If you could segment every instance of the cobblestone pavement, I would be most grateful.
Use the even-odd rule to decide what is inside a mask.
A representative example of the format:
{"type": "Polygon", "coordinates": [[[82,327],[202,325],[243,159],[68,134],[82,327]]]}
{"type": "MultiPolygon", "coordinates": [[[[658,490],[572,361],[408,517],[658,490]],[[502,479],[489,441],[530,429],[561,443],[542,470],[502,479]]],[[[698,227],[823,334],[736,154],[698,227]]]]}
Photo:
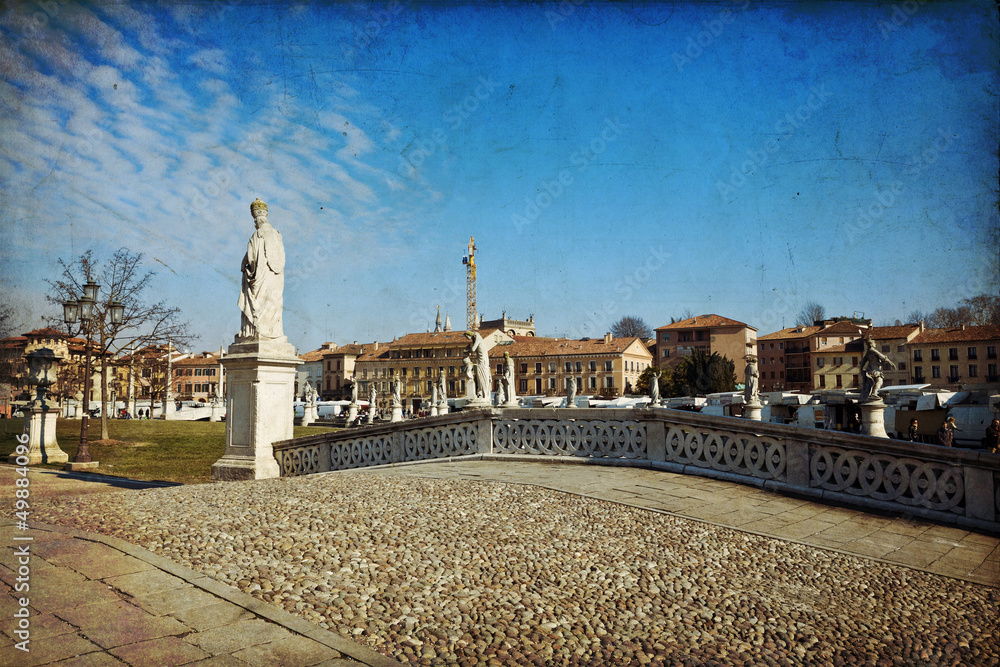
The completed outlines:
{"type": "Polygon", "coordinates": [[[431,464],[273,480],[145,490],[42,501],[35,510],[37,519],[120,537],[277,607],[411,664],[745,664],[913,664],[1000,665],[996,539],[916,521],[885,519],[776,496],[737,485],[652,471],[603,467],[482,462],[431,464]],[[917,568],[846,552],[861,549],[864,536],[914,538],[894,550],[934,550],[917,568]],[[799,538],[779,539],[719,525],[727,516],[748,530],[798,525],[799,538]],[[676,516],[643,503],[672,503],[681,498],[690,514],[711,506],[710,523],[676,516]],[[969,559],[948,576],[926,571],[958,548],[969,559]],[[801,543],[815,534],[831,543],[815,546],[801,543]],[[571,491],[514,483],[532,480],[571,491]]]}

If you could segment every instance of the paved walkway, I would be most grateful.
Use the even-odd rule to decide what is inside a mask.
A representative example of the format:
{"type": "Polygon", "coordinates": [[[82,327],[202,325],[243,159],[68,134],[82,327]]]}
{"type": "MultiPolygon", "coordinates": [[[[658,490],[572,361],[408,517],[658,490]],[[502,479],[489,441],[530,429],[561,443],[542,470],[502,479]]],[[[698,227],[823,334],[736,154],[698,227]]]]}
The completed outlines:
{"type": "Polygon", "coordinates": [[[1000,587],[1000,538],[931,523],[921,519],[886,517],[789,497],[743,485],[700,477],[647,469],[578,464],[473,460],[394,466],[371,470],[368,474],[401,475],[447,479],[476,479],[528,484],[654,510],[797,543],[874,559],[981,584],[1000,587]]]}
{"type": "MultiPolygon", "coordinates": [[[[116,538],[35,523],[22,530],[8,518],[0,520],[0,665],[132,665],[138,667],[169,665],[330,667],[351,665],[394,666],[400,663],[160,556],[116,538]],[[27,634],[18,636],[18,599],[27,598],[27,634]],[[16,648],[27,637],[29,653],[16,648]],[[30,589],[15,593],[16,587],[26,584],[30,589]],[[20,574],[19,568],[26,563],[27,575],[20,574]]],[[[87,494],[151,486],[112,478],[37,471],[30,472],[30,497],[87,494]]],[[[15,473],[12,467],[0,466],[0,498],[6,518],[14,514],[15,473]]]]}
{"type": "MultiPolygon", "coordinates": [[[[229,665],[399,665],[395,661],[178,564],[116,538],[35,523],[22,531],[9,518],[0,521],[0,665],[229,665]],[[17,650],[19,597],[27,597],[29,653],[17,650]],[[14,593],[20,582],[18,558],[27,559],[29,591],[14,593]]],[[[368,474],[499,481],[528,484],[664,512],[789,541],[875,559],[991,586],[1000,586],[1000,539],[914,519],[882,517],[795,499],[736,484],[652,470],[591,465],[498,461],[429,462],[369,470],[368,474]]],[[[103,492],[148,486],[110,478],[34,471],[30,483],[32,497],[103,492]]],[[[0,500],[8,518],[14,513],[16,475],[12,467],[0,466],[0,500]]]]}

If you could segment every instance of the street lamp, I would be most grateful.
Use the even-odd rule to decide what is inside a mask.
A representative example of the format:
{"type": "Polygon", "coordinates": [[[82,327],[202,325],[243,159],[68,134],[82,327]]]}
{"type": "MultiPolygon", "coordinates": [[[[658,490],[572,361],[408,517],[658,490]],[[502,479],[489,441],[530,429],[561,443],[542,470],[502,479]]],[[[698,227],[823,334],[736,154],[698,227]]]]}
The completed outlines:
{"type": "MultiPolygon", "coordinates": [[[[69,469],[84,469],[93,467],[91,458],[88,441],[89,413],[89,402],[92,376],[91,365],[91,354],[94,317],[94,307],[97,300],[99,285],[89,278],[83,287],[83,296],[63,303],[64,321],[68,328],[80,321],[81,333],[85,333],[86,343],[85,372],[83,398],[83,409],[79,447],[72,463],[68,464],[69,469]]],[[[111,325],[121,324],[124,314],[124,306],[116,299],[109,304],[109,316],[111,325]]]]}

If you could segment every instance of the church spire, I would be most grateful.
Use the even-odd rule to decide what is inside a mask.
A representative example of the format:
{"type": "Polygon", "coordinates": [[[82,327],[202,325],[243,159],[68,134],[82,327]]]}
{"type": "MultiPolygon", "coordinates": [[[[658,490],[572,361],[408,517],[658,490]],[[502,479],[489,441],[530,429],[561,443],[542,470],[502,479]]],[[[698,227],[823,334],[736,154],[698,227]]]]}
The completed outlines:
{"type": "Polygon", "coordinates": [[[440,307],[438,304],[437,309],[437,313],[434,332],[442,332],[442,323],[440,315],[440,307]]]}

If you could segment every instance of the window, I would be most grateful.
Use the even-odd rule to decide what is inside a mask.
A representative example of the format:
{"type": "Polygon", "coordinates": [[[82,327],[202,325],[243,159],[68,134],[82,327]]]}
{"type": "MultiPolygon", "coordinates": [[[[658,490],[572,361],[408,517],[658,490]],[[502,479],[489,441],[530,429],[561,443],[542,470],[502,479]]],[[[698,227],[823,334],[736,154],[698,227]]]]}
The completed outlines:
{"type": "Polygon", "coordinates": [[[593,360],[592,360],[588,362],[588,370],[591,372],[595,372],[597,369],[597,362],[593,360]]]}
{"type": "Polygon", "coordinates": [[[413,370],[413,377],[416,378],[420,377],[420,368],[418,367],[414,367],[413,370]]]}
{"type": "Polygon", "coordinates": [[[779,342],[778,344],[778,348],[779,350],[783,350],[783,342],[779,342]]]}
{"type": "Polygon", "coordinates": [[[978,377],[978,364],[970,364],[968,367],[968,376],[971,378],[978,377]]]}
{"type": "Polygon", "coordinates": [[[520,379],[519,384],[519,391],[523,394],[527,392],[527,379],[520,379]]]}
{"type": "Polygon", "coordinates": [[[949,368],[949,380],[953,382],[957,381],[959,377],[959,367],[956,365],[950,365],[949,368]]]}
{"type": "Polygon", "coordinates": [[[548,379],[549,380],[548,385],[550,390],[555,390],[556,388],[556,380],[553,376],[548,379]]]}
{"type": "Polygon", "coordinates": [[[915,349],[913,353],[913,359],[918,362],[922,361],[922,350],[919,349],[915,349]]]}
{"type": "Polygon", "coordinates": [[[403,367],[401,370],[401,377],[405,378],[407,375],[407,368],[403,367]]]}
{"type": "Polygon", "coordinates": [[[596,389],[597,385],[597,380],[596,376],[589,376],[588,381],[588,385],[590,389],[596,389]]]}
{"type": "Polygon", "coordinates": [[[502,375],[503,371],[503,364],[499,362],[496,366],[496,375],[498,376],[502,375]]]}
{"type": "Polygon", "coordinates": [[[551,374],[552,373],[556,372],[556,362],[549,362],[548,366],[548,370],[551,374]]]}
{"type": "Polygon", "coordinates": [[[426,377],[430,377],[433,375],[432,371],[432,367],[426,367],[426,377]]]}
{"type": "Polygon", "coordinates": [[[988,364],[987,368],[988,378],[989,382],[993,382],[997,380],[998,373],[997,368],[997,364],[988,364]]]}
{"type": "Polygon", "coordinates": [[[579,373],[582,372],[583,364],[582,366],[582,361],[576,361],[575,364],[575,372],[579,373]]]}
{"type": "Polygon", "coordinates": [[[907,370],[906,369],[906,362],[900,362],[898,365],[898,370],[903,371],[907,370]]]}
{"type": "Polygon", "coordinates": [[[836,375],[836,386],[837,388],[841,388],[843,386],[842,381],[842,377],[840,374],[836,375]]]}
{"type": "Polygon", "coordinates": [[[825,360],[822,358],[817,358],[817,367],[819,368],[823,368],[825,364],[825,360]]]}
{"type": "Polygon", "coordinates": [[[940,372],[940,366],[935,365],[931,367],[932,374],[931,372],[932,379],[933,378],[939,378],[941,377],[940,372]]]}
{"type": "Polygon", "coordinates": [[[542,379],[540,378],[535,378],[535,388],[534,390],[536,394],[541,394],[542,392],[542,379]]]}
{"type": "Polygon", "coordinates": [[[605,388],[614,388],[614,377],[612,376],[606,376],[605,378],[605,382],[604,384],[605,388]]]}
{"type": "Polygon", "coordinates": [[[661,342],[669,342],[670,340],[670,334],[665,332],[661,334],[661,339],[660,337],[661,342]]]}
{"type": "Polygon", "coordinates": [[[859,375],[853,375],[852,378],[852,387],[858,387],[859,385],[859,375]]]}
{"type": "Polygon", "coordinates": [[[858,357],[856,356],[852,356],[852,366],[857,366],[858,364],[858,357]]]}
{"type": "Polygon", "coordinates": [[[900,353],[905,351],[905,345],[901,344],[897,346],[897,352],[901,352],[900,353]]]}
{"type": "Polygon", "coordinates": [[[820,388],[825,388],[826,386],[826,376],[824,375],[820,375],[819,378],[819,384],[820,388]]]}
{"type": "Polygon", "coordinates": [[[881,352],[884,353],[889,353],[892,347],[888,344],[883,344],[881,347],[881,352]]]}
{"type": "Polygon", "coordinates": [[[949,360],[958,360],[958,348],[949,348],[949,360]]]}
{"type": "Polygon", "coordinates": [[[433,391],[433,380],[427,380],[426,383],[426,393],[430,395],[433,391]]]}
{"type": "Polygon", "coordinates": [[[521,363],[520,366],[520,373],[523,374],[527,374],[527,367],[528,367],[527,363],[521,363]]]}
{"type": "Polygon", "coordinates": [[[784,357],[782,356],[783,357],[779,357],[779,362],[780,364],[784,364],[784,357]]]}
{"type": "Polygon", "coordinates": [[[536,362],[535,365],[535,373],[537,374],[541,374],[542,372],[542,363],[540,362],[536,362]]]}
{"type": "Polygon", "coordinates": [[[196,376],[202,376],[202,369],[198,368],[196,368],[194,374],[196,376]]]}
{"type": "Polygon", "coordinates": [[[450,348],[446,348],[445,351],[445,357],[451,357],[452,355],[453,350],[450,348]]]}
{"type": "Polygon", "coordinates": [[[987,346],[987,358],[992,359],[997,358],[996,346],[987,346]]]}
{"type": "Polygon", "coordinates": [[[567,372],[571,372],[572,370],[572,362],[568,361],[566,361],[564,367],[564,371],[567,372]]]}
{"type": "Polygon", "coordinates": [[[931,360],[934,361],[939,361],[940,359],[939,349],[931,349],[931,360]]]}
{"type": "Polygon", "coordinates": [[[670,350],[668,349],[664,349],[662,352],[662,356],[665,358],[669,358],[670,356],[670,350]]]}
{"type": "Polygon", "coordinates": [[[769,343],[769,349],[772,350],[774,349],[774,343],[772,342],[773,343],[769,343]]]}
{"type": "Polygon", "coordinates": [[[967,359],[972,360],[977,359],[977,347],[967,347],[967,359]]]}
{"type": "Polygon", "coordinates": [[[613,371],[613,361],[611,360],[606,360],[604,366],[604,370],[608,372],[609,372],[613,371]]]}
{"type": "Polygon", "coordinates": [[[923,377],[923,370],[921,366],[914,366],[914,378],[918,381],[922,381],[923,377]]]}

